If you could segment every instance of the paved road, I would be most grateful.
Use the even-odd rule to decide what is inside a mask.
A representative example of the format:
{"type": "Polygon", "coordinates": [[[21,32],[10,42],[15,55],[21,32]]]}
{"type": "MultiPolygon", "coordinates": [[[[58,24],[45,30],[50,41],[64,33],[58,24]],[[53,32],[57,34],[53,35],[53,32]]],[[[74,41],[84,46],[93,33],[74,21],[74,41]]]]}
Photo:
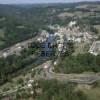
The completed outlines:
{"type": "Polygon", "coordinates": [[[29,44],[35,41],[36,41],[37,37],[34,38],[30,39],[29,39],[25,41],[21,42],[18,43],[8,48],[4,48],[6,49],[0,51],[0,59],[2,57],[6,57],[10,55],[17,54],[19,54],[23,49],[28,48],[29,44]]]}
{"type": "Polygon", "coordinates": [[[97,81],[100,80],[100,76],[98,74],[92,73],[76,74],[65,74],[57,73],[53,72],[53,66],[52,68],[50,63],[52,63],[50,62],[48,63],[47,63],[49,67],[47,68],[49,69],[44,69],[45,73],[46,73],[46,77],[49,79],[54,79],[66,81],[78,83],[83,84],[92,84],[97,81]]]}
{"type": "MultiPolygon", "coordinates": [[[[51,61],[46,61],[48,62],[44,63],[43,64],[39,66],[34,68],[33,71],[41,69],[43,69],[44,73],[45,71],[46,76],[43,77],[46,79],[56,79],[61,81],[65,81],[77,83],[82,84],[92,84],[99,80],[100,80],[100,76],[97,74],[87,74],[89,73],[85,74],[62,74],[53,72],[53,67],[51,65],[51,61]],[[43,67],[46,65],[49,67],[47,68],[43,67]]],[[[25,89],[30,87],[27,86],[23,86],[25,87],[21,87],[14,90],[10,90],[5,92],[0,93],[0,95],[4,96],[14,93],[18,91],[18,89],[25,89]]],[[[42,77],[41,77],[39,78],[44,78],[42,77]]]]}

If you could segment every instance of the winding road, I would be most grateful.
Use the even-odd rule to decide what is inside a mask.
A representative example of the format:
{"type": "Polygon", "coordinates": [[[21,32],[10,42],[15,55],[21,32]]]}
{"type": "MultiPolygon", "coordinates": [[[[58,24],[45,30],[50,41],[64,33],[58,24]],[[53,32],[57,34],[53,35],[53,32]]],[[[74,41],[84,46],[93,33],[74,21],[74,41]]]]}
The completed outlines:
{"type": "Polygon", "coordinates": [[[51,65],[51,62],[50,61],[48,62],[47,63],[49,67],[46,69],[44,69],[44,70],[46,74],[46,78],[49,79],[57,79],[58,80],[72,82],[82,84],[92,84],[99,80],[100,80],[100,78],[99,74],[94,73],[90,73],[76,74],[65,74],[57,73],[53,72],[53,68],[54,69],[51,65]]]}
{"type": "MultiPolygon", "coordinates": [[[[73,83],[84,84],[92,84],[99,80],[100,80],[100,78],[99,74],[93,73],[79,74],[65,74],[57,73],[53,72],[54,67],[53,66],[51,62],[53,61],[48,61],[39,66],[34,68],[32,71],[36,71],[37,70],[42,69],[43,72],[45,72],[46,76],[44,76],[44,77],[40,75],[42,77],[38,77],[40,78],[44,79],[42,78],[47,79],[56,79],[60,81],[73,82],[73,83]],[[44,67],[45,65],[49,67],[46,68],[44,67]]],[[[16,92],[20,89],[26,89],[30,87],[26,86],[28,85],[21,87],[14,90],[10,90],[5,92],[0,93],[1,96],[6,96],[16,92]]]]}

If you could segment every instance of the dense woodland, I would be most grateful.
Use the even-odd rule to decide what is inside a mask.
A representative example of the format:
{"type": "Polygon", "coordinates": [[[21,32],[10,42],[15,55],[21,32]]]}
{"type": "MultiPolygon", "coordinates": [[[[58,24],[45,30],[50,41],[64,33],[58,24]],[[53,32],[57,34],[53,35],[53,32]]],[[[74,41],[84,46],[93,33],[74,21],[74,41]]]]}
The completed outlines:
{"type": "Polygon", "coordinates": [[[87,71],[92,72],[100,72],[100,55],[96,56],[95,56],[91,54],[88,53],[84,54],[79,54],[76,56],[72,56],[72,55],[64,57],[65,58],[60,59],[59,63],[60,62],[56,67],[55,65],[55,70],[56,72],[65,73],[76,73],[89,72],[87,71]]]}
{"type": "Polygon", "coordinates": [[[36,100],[87,100],[86,96],[80,91],[74,91],[75,87],[75,84],[67,83],[68,84],[64,83],[61,83],[55,80],[53,80],[49,81],[51,80],[44,81],[46,80],[42,80],[41,82],[40,80],[40,88],[42,88],[42,92],[38,97],[37,95],[36,100]]]}
{"type": "Polygon", "coordinates": [[[33,62],[38,58],[35,58],[35,59],[31,57],[34,53],[34,55],[37,54],[35,49],[31,48],[27,49],[29,50],[26,49],[22,51],[20,56],[12,55],[6,58],[0,58],[0,85],[6,82],[11,81],[12,77],[18,74],[16,73],[20,70],[21,70],[30,65],[34,63],[33,62]]]}

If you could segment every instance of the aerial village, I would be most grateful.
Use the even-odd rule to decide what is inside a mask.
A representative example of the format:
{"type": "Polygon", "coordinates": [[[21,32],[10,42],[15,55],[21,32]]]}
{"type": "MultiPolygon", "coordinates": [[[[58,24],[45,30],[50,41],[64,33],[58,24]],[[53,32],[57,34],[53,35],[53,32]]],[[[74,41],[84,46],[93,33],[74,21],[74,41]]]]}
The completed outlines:
{"type": "MultiPolygon", "coordinates": [[[[100,54],[100,41],[96,40],[98,39],[98,36],[97,36],[91,32],[83,31],[85,32],[79,31],[81,30],[79,26],[76,27],[77,22],[75,21],[71,21],[68,25],[67,27],[56,25],[52,26],[48,26],[49,28],[54,30],[55,31],[53,35],[52,33],[53,37],[55,37],[55,41],[58,46],[58,51],[62,51],[62,49],[65,53],[66,47],[67,49],[66,45],[68,41],[73,41],[71,42],[81,44],[83,43],[88,44],[88,52],[96,56],[99,54],[100,54]]],[[[38,36],[38,41],[41,43],[46,40],[49,36],[49,34],[46,30],[42,30],[42,31],[39,37],[38,36]]]]}
{"type": "Polygon", "coordinates": [[[57,50],[60,52],[65,52],[66,50],[68,41],[72,41],[72,42],[77,44],[81,44],[83,43],[88,44],[88,52],[96,56],[99,54],[100,54],[100,41],[96,40],[98,39],[98,36],[97,36],[91,32],[87,32],[87,31],[82,32],[79,26],[76,26],[77,22],[75,21],[71,21],[66,27],[58,25],[51,25],[53,26],[49,25],[48,27],[50,27],[48,28],[54,31],[54,33],[49,33],[49,32],[45,30],[41,30],[41,31],[37,36],[37,37],[31,39],[15,44],[15,45],[0,51],[0,57],[4,57],[5,58],[10,55],[17,54],[15,55],[20,55],[20,53],[23,49],[28,48],[28,47],[32,42],[36,41],[40,43],[44,42],[45,41],[49,38],[50,38],[50,36],[55,39],[51,42],[51,45],[57,44],[57,50]]]}

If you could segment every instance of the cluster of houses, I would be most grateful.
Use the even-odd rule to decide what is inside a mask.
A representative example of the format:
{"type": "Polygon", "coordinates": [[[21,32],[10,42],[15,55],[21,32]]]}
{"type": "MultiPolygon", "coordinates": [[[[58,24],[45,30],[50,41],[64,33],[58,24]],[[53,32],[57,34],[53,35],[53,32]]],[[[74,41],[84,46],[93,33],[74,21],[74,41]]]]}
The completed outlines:
{"type": "Polygon", "coordinates": [[[93,43],[89,50],[90,53],[96,56],[99,54],[100,54],[100,41],[97,41],[93,42],[93,43]]]}
{"type": "MultiPolygon", "coordinates": [[[[84,42],[90,44],[92,43],[92,41],[96,40],[98,38],[95,34],[94,36],[91,32],[84,32],[80,31],[80,27],[76,25],[77,23],[76,21],[72,21],[68,24],[69,25],[65,27],[63,26],[58,25],[50,26],[48,27],[53,30],[54,30],[53,36],[55,37],[55,40],[58,45],[58,51],[62,52],[61,51],[65,52],[67,45],[65,44],[69,41],[73,41],[75,43],[82,43],[84,42]]],[[[39,39],[38,37],[38,41],[42,42],[46,40],[49,36],[49,33],[45,30],[44,29],[41,33],[39,39]]],[[[92,53],[94,51],[93,48],[94,46],[94,49],[95,47],[95,52],[97,51],[96,48],[98,48],[99,48],[99,49],[98,50],[100,51],[100,44],[100,43],[97,42],[96,44],[97,44],[99,45],[99,47],[96,45],[95,46],[94,45],[95,44],[94,42],[92,47],[91,47],[89,51],[91,53],[95,55],[97,55],[98,53],[96,54],[96,53],[92,53]]]]}
{"type": "Polygon", "coordinates": [[[68,39],[66,40],[71,40],[75,42],[81,43],[82,42],[90,42],[92,40],[97,38],[98,37],[89,32],[84,32],[80,31],[80,27],[79,26],[75,26],[75,22],[70,22],[68,26],[66,27],[57,25],[56,27],[56,31],[55,34],[61,36],[63,35],[64,36],[68,39]]]}

